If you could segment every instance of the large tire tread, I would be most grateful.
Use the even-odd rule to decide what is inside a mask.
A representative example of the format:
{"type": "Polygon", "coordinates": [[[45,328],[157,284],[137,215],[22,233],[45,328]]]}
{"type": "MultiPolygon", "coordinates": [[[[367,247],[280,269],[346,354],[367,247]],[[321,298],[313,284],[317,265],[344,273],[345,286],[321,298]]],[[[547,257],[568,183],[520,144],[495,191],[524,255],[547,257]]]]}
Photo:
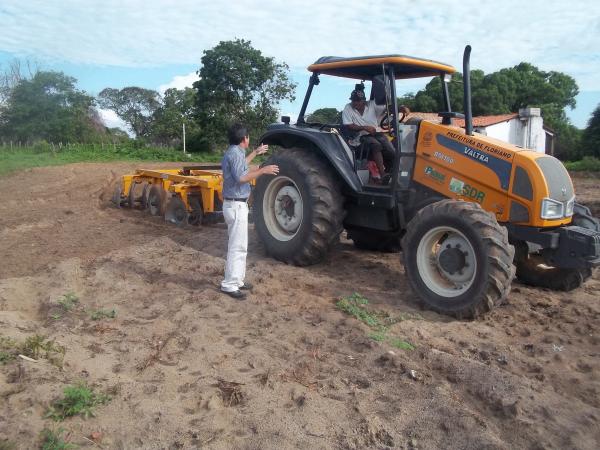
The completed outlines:
{"type": "Polygon", "coordinates": [[[326,163],[308,149],[298,148],[280,150],[269,163],[277,164],[278,161],[285,159],[295,161],[295,167],[303,176],[310,191],[310,197],[304,200],[312,203],[312,219],[311,228],[303,245],[294,254],[286,255],[273,255],[278,259],[290,264],[301,266],[308,266],[322,261],[339,238],[342,228],[342,223],[344,215],[343,202],[339,180],[326,163]]]}
{"type": "Polygon", "coordinates": [[[482,209],[478,204],[447,199],[431,204],[417,212],[407,227],[407,231],[402,241],[403,251],[403,261],[408,278],[413,290],[419,294],[419,287],[414,280],[412,270],[417,271],[416,267],[410,269],[407,249],[410,243],[417,239],[417,233],[432,216],[460,217],[467,217],[475,233],[479,235],[486,249],[488,273],[484,281],[484,285],[477,298],[465,308],[458,310],[450,308],[444,308],[427,302],[429,307],[440,313],[452,315],[460,319],[470,319],[479,317],[488,312],[504,301],[510,291],[510,287],[515,271],[513,266],[514,248],[509,244],[507,230],[498,224],[493,216],[482,209]]]}

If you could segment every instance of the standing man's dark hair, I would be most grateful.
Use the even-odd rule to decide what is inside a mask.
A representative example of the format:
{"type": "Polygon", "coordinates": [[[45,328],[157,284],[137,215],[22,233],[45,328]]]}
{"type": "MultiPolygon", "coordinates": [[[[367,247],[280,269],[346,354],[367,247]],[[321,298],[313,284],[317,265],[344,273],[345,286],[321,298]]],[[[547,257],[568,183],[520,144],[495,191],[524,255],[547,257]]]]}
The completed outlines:
{"type": "Polygon", "coordinates": [[[228,228],[228,247],[224,278],[221,284],[221,291],[237,299],[244,299],[247,295],[241,291],[253,289],[251,283],[245,282],[248,230],[248,208],[247,201],[251,191],[250,182],[263,175],[278,175],[279,167],[275,165],[257,166],[249,166],[250,162],[258,155],[268,152],[268,145],[262,145],[246,155],[250,140],[247,128],[243,124],[235,123],[228,130],[229,147],[223,157],[221,166],[223,174],[223,216],[228,228]]]}
{"type": "Polygon", "coordinates": [[[228,132],[228,140],[230,145],[239,145],[243,141],[245,137],[249,136],[249,133],[247,127],[240,123],[234,123],[229,127],[228,132]]]}

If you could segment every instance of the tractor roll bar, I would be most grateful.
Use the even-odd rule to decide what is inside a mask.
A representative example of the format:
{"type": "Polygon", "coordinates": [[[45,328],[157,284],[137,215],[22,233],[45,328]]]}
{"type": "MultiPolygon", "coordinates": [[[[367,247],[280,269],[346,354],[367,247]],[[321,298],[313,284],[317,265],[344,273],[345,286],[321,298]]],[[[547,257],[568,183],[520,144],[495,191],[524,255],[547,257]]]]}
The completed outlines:
{"type": "Polygon", "coordinates": [[[314,86],[319,84],[320,81],[317,72],[313,72],[309,80],[309,84],[302,106],[297,120],[297,124],[301,124],[305,122],[304,117],[312,91],[314,86]]]}

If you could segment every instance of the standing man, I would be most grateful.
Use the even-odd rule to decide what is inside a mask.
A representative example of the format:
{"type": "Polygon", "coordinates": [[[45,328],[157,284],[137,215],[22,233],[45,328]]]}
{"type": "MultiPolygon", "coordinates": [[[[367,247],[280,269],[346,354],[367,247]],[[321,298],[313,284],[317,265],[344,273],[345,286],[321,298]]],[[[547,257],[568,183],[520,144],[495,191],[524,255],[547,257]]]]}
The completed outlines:
{"type": "Polygon", "coordinates": [[[279,170],[278,166],[270,165],[260,168],[256,166],[248,166],[255,156],[268,152],[268,145],[262,145],[245,156],[245,152],[249,146],[249,134],[247,128],[237,122],[229,128],[228,133],[229,147],[222,160],[223,182],[223,216],[228,228],[228,248],[224,279],[221,284],[221,291],[238,300],[245,300],[246,294],[242,291],[252,289],[252,284],[244,282],[245,274],[248,237],[248,208],[247,201],[251,191],[249,182],[263,175],[277,175],[279,170]]]}
{"type": "MultiPolygon", "coordinates": [[[[379,127],[379,119],[385,111],[385,105],[377,105],[375,100],[366,101],[364,90],[356,89],[352,91],[350,98],[351,102],[346,105],[342,113],[342,122],[348,129],[358,132],[358,136],[349,142],[352,146],[359,146],[362,142],[369,147],[371,156],[377,166],[379,172],[381,177],[389,179],[386,175],[391,168],[394,158],[395,150],[387,136],[379,127]]],[[[406,106],[401,106],[399,111],[407,114],[410,112],[406,106]]]]}

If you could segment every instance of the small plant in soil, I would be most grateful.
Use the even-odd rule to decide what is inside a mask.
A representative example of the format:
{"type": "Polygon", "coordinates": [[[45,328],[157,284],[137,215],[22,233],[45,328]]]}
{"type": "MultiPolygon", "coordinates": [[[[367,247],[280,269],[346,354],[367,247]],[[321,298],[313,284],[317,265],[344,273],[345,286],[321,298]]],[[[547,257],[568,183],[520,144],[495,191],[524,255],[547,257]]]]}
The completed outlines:
{"type": "Polygon", "coordinates": [[[387,330],[381,330],[381,331],[369,333],[368,336],[369,338],[374,340],[378,342],[381,342],[385,341],[386,337],[387,330]]]}
{"type": "Polygon", "coordinates": [[[381,327],[383,325],[375,314],[368,310],[367,306],[369,302],[367,298],[356,292],[351,295],[340,299],[336,304],[337,308],[361,321],[371,328],[381,327]]]}
{"type": "Polygon", "coordinates": [[[101,393],[96,393],[88,386],[82,382],[75,385],[68,386],[63,390],[64,397],[55,401],[49,408],[45,416],[46,418],[50,418],[56,421],[61,421],[68,417],[80,415],[86,418],[94,416],[94,408],[110,401],[110,397],[101,393]]]}
{"type": "Polygon", "coordinates": [[[54,340],[48,340],[45,336],[36,334],[27,338],[21,347],[21,353],[34,359],[45,358],[53,364],[61,368],[66,350],[63,346],[56,344],[54,340]]]}
{"type": "Polygon", "coordinates": [[[68,443],[63,437],[64,429],[60,428],[55,431],[45,428],[41,433],[42,442],[41,447],[42,450],[66,450],[75,449],[78,447],[73,444],[68,443]]]}
{"type": "Polygon", "coordinates": [[[337,308],[346,313],[354,317],[365,324],[370,327],[373,331],[368,334],[368,337],[378,342],[387,342],[395,348],[406,350],[414,350],[414,346],[408,342],[395,337],[388,336],[389,326],[407,319],[423,319],[417,314],[411,314],[396,316],[392,316],[388,313],[384,311],[380,311],[369,309],[369,300],[357,292],[341,299],[336,303],[337,308]]]}
{"type": "Polygon", "coordinates": [[[16,341],[10,338],[6,337],[0,336],[0,364],[5,364],[13,360],[18,354],[18,345],[16,341]]]}
{"type": "Polygon", "coordinates": [[[13,442],[6,440],[0,440],[0,450],[17,450],[17,446],[13,442]]]}
{"type": "Polygon", "coordinates": [[[64,295],[58,300],[58,304],[67,312],[71,310],[79,303],[79,298],[73,293],[71,292],[64,295]]]}
{"type": "Polygon", "coordinates": [[[113,310],[100,310],[92,311],[91,314],[91,319],[97,321],[97,320],[106,319],[113,319],[115,318],[117,313],[115,309],[111,309],[113,310]]]}
{"type": "Polygon", "coordinates": [[[414,350],[415,346],[408,342],[404,340],[396,338],[391,338],[389,342],[392,346],[399,349],[408,350],[414,350]]]}

